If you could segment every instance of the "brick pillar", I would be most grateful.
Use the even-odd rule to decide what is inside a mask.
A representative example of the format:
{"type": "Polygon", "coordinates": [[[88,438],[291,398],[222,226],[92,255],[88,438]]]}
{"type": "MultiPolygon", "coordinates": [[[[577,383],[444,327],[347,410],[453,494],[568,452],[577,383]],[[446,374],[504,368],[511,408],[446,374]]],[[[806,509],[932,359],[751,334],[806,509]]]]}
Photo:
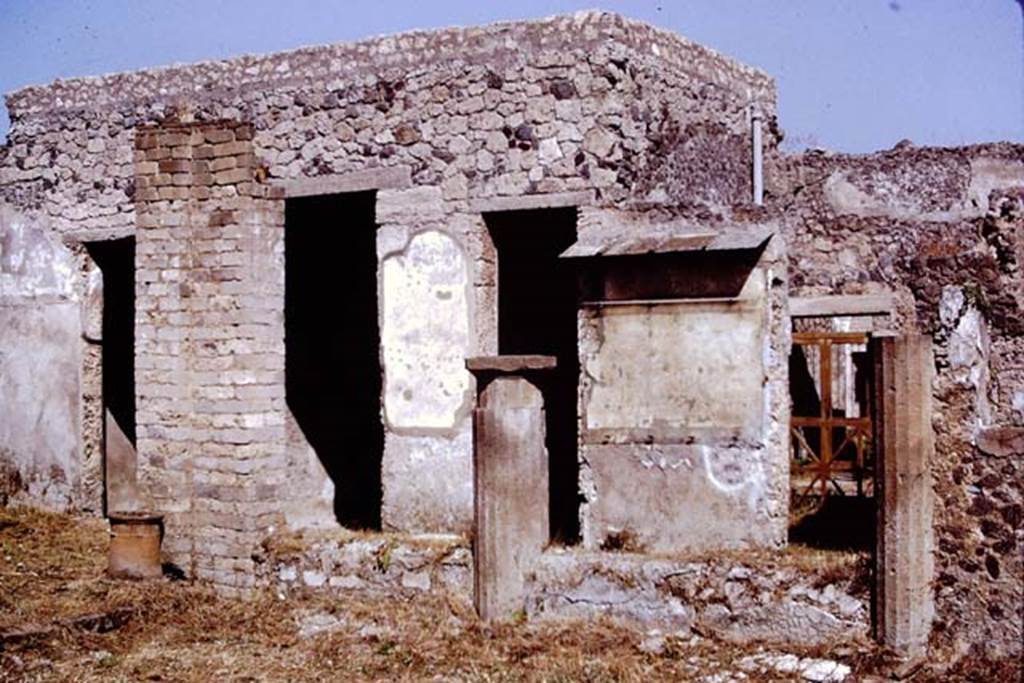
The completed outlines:
{"type": "Polygon", "coordinates": [[[877,508],[875,623],[876,638],[898,655],[910,659],[923,655],[927,646],[934,610],[934,598],[931,584],[933,577],[933,492],[929,466],[934,450],[932,423],[932,383],[934,368],[931,338],[925,335],[876,338],[872,341],[875,366],[875,448],[876,458],[875,493],[877,508]]]}
{"type": "Polygon", "coordinates": [[[166,516],[165,550],[170,559],[191,575],[213,581],[227,592],[242,592],[254,584],[253,552],[271,525],[281,523],[281,485],[285,477],[283,299],[283,200],[273,189],[254,181],[258,172],[253,151],[251,124],[221,123],[173,124],[136,130],[135,146],[136,218],[136,376],[139,476],[143,503],[166,516]]]}
{"type": "Polygon", "coordinates": [[[525,575],[548,542],[549,522],[548,460],[545,445],[545,414],[542,394],[532,381],[537,372],[555,368],[555,358],[548,356],[499,356],[468,359],[466,364],[477,380],[478,401],[474,414],[474,600],[478,614],[484,620],[507,618],[523,607],[525,575]]]}

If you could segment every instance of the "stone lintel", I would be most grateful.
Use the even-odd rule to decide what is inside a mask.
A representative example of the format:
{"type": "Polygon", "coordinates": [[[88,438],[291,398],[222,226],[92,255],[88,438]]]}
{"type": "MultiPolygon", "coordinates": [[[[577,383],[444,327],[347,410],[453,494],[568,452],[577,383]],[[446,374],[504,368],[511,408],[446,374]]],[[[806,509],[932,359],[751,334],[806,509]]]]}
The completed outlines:
{"type": "Polygon", "coordinates": [[[790,313],[792,317],[841,316],[860,315],[890,315],[895,309],[895,302],[893,294],[882,294],[880,295],[838,295],[826,296],[794,297],[790,299],[790,313]]]}
{"type": "Polygon", "coordinates": [[[369,169],[312,178],[303,178],[274,182],[276,186],[282,188],[286,198],[346,193],[382,189],[403,189],[411,186],[411,168],[404,166],[369,169]]]}
{"type": "Polygon", "coordinates": [[[473,199],[469,201],[469,210],[473,213],[484,213],[571,207],[592,205],[595,201],[595,193],[591,190],[573,192],[555,193],[473,199]]]}
{"type": "Polygon", "coordinates": [[[128,226],[112,228],[72,230],[64,233],[61,237],[63,243],[67,246],[74,246],[85,243],[94,242],[109,241],[133,237],[136,235],[136,226],[128,226]]]}
{"type": "Polygon", "coordinates": [[[441,221],[447,216],[441,188],[436,186],[416,186],[401,188],[383,188],[376,195],[375,217],[379,225],[390,224],[412,226],[441,221]]]}

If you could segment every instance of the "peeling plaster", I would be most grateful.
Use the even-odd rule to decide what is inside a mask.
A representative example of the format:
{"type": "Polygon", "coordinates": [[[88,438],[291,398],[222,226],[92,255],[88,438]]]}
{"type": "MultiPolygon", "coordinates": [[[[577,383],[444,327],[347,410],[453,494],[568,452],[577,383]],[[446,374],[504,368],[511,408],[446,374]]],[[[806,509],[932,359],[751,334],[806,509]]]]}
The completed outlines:
{"type": "Polygon", "coordinates": [[[75,260],[70,250],[60,243],[52,230],[35,219],[31,220],[5,205],[0,205],[0,297],[7,298],[19,297],[32,298],[43,296],[68,298],[72,296],[76,272],[75,260]]]}
{"type": "Polygon", "coordinates": [[[453,430],[467,412],[472,400],[471,378],[463,365],[470,348],[470,322],[468,300],[469,279],[466,256],[457,241],[443,232],[431,230],[414,235],[403,250],[382,260],[382,347],[384,374],[384,412],[388,428],[400,430],[453,430]]]}

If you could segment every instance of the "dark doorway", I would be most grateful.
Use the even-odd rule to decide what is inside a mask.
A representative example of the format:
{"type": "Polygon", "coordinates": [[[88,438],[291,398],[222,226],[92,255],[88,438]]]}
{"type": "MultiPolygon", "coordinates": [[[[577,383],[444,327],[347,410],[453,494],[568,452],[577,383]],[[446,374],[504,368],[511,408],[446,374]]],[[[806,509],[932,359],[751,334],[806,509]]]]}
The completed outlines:
{"type": "Polygon", "coordinates": [[[384,437],[380,406],[382,382],[379,349],[375,207],[374,191],[291,199],[286,202],[285,233],[286,268],[285,305],[286,349],[286,398],[289,409],[335,485],[335,513],[339,523],[352,528],[381,528],[381,468],[384,437]]]}
{"type": "Polygon", "coordinates": [[[558,365],[542,388],[545,398],[547,442],[550,471],[550,533],[553,541],[570,544],[579,540],[579,505],[577,447],[577,394],[579,371],[577,344],[577,287],[574,271],[558,255],[576,241],[576,208],[506,212],[486,214],[485,219],[498,252],[498,348],[500,354],[540,354],[556,356],[558,365]]]}
{"type": "Polygon", "coordinates": [[[136,406],[134,364],[135,357],[134,338],[135,308],[135,242],[134,237],[87,244],[87,251],[101,271],[103,280],[102,345],[101,364],[102,368],[104,502],[104,512],[131,509],[135,502],[136,466],[136,406]]]}

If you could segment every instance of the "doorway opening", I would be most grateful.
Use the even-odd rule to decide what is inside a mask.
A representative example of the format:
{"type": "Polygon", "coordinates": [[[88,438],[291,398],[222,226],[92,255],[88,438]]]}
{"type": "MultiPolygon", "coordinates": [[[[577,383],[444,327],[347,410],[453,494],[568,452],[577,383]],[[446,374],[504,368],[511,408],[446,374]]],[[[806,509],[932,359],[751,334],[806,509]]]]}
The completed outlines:
{"type": "Polygon", "coordinates": [[[285,228],[286,273],[285,277],[286,401],[299,426],[335,486],[334,513],[340,524],[351,528],[380,529],[381,519],[381,470],[384,436],[381,411],[380,333],[378,319],[375,195],[374,191],[289,199],[286,203],[285,228]]]}
{"type": "Polygon", "coordinates": [[[791,472],[790,541],[818,548],[866,551],[873,547],[875,530],[874,455],[872,440],[872,389],[873,371],[867,333],[815,329],[812,319],[798,321],[803,330],[794,332],[790,364],[790,390],[793,403],[791,422],[791,472]]]}
{"type": "Polygon", "coordinates": [[[557,357],[557,367],[545,381],[546,442],[549,458],[550,504],[550,535],[553,542],[571,544],[579,541],[579,513],[581,498],[578,488],[577,441],[578,437],[577,400],[579,365],[577,346],[577,285],[574,270],[558,255],[576,241],[576,207],[554,209],[515,211],[485,214],[485,220],[498,253],[498,350],[500,354],[543,354],[557,357]]]}
{"type": "Polygon", "coordinates": [[[103,426],[103,503],[104,513],[134,509],[136,502],[136,401],[134,369],[135,365],[135,242],[134,237],[86,244],[87,252],[101,271],[103,284],[102,304],[101,347],[103,426]]]}

